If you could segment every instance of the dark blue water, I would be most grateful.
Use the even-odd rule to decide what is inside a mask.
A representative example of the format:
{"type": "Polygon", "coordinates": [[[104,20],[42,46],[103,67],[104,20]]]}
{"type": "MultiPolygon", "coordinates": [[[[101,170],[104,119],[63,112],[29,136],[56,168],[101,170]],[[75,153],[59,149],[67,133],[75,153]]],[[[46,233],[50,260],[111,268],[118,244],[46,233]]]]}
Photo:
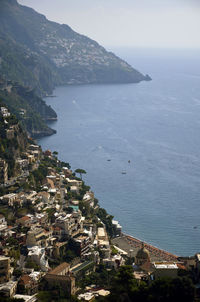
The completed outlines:
{"type": "Polygon", "coordinates": [[[70,162],[73,169],[82,168],[86,170],[87,174],[84,178],[91,187],[99,201],[101,206],[114,215],[123,227],[123,231],[159,247],[180,255],[192,255],[200,250],[200,112],[200,52],[190,51],[129,50],[121,49],[116,52],[138,69],[152,76],[153,81],[138,84],[116,85],[95,85],[60,87],[55,90],[56,98],[47,98],[46,102],[54,108],[58,115],[58,121],[51,124],[58,134],[38,140],[44,149],[58,150],[60,159],[70,162]]]}

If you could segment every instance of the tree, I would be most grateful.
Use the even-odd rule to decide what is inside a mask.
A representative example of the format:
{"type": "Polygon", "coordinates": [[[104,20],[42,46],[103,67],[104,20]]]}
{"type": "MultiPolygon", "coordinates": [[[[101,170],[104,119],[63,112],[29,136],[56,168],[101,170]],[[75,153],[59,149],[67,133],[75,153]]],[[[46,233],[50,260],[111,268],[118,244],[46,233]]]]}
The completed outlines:
{"type": "Polygon", "coordinates": [[[101,221],[105,224],[106,228],[106,230],[111,238],[112,237],[113,237],[114,232],[112,222],[113,216],[109,215],[104,208],[99,208],[97,214],[97,215],[101,221]]]}
{"type": "Polygon", "coordinates": [[[38,301],[43,302],[47,302],[51,301],[52,295],[52,293],[48,291],[40,291],[37,295],[37,297],[38,301]]]}
{"type": "Polygon", "coordinates": [[[172,281],[171,288],[172,286],[171,293],[171,301],[177,301],[179,300],[183,302],[190,302],[194,301],[195,293],[195,288],[193,284],[192,283],[191,279],[187,278],[188,277],[184,277],[182,278],[177,278],[172,281]]]}
{"type": "Polygon", "coordinates": [[[133,275],[133,270],[131,266],[125,265],[127,266],[121,266],[119,269],[119,270],[114,279],[114,287],[116,291],[117,294],[121,294],[125,292],[126,294],[131,295],[129,294],[133,291],[136,286],[137,288],[137,283],[133,275]]]}
{"type": "MultiPolygon", "coordinates": [[[[111,255],[117,255],[118,253],[118,251],[112,244],[111,249],[111,255]]],[[[130,264],[131,266],[131,263],[130,264]]]]}
{"type": "Polygon", "coordinates": [[[194,301],[195,293],[195,288],[190,279],[184,277],[182,278],[174,278],[176,279],[165,278],[159,279],[153,282],[151,286],[149,287],[148,292],[148,301],[163,302],[174,302],[179,301],[186,302],[190,302],[194,301]]]}
{"type": "Polygon", "coordinates": [[[75,172],[76,173],[80,174],[81,181],[82,179],[82,174],[86,174],[87,172],[83,169],[76,169],[75,172]]]}
{"type": "Polygon", "coordinates": [[[57,161],[58,159],[58,153],[59,152],[55,151],[53,153],[54,160],[57,161]]]}
{"type": "Polygon", "coordinates": [[[55,222],[55,218],[54,213],[55,215],[56,210],[52,208],[50,208],[46,210],[46,213],[48,214],[48,218],[52,224],[53,223],[55,222]]]}
{"type": "Polygon", "coordinates": [[[13,275],[17,278],[21,277],[22,273],[23,272],[19,269],[15,269],[13,273],[13,275]]]}
{"type": "Polygon", "coordinates": [[[28,260],[25,265],[26,268],[32,268],[36,271],[40,270],[40,266],[35,263],[34,261],[28,260]]]}

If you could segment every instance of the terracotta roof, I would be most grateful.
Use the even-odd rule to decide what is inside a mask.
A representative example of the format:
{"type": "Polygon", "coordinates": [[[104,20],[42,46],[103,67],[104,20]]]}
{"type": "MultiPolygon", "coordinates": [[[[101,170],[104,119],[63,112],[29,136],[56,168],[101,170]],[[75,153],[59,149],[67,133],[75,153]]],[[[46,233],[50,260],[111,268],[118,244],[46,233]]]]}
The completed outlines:
{"type": "Polygon", "coordinates": [[[54,275],[58,275],[65,269],[69,268],[71,266],[67,263],[65,262],[61,264],[51,271],[50,270],[49,274],[54,275]]]}
{"type": "Polygon", "coordinates": [[[49,155],[53,154],[52,153],[50,150],[46,150],[44,153],[44,154],[49,155]]]}
{"type": "Polygon", "coordinates": [[[70,274],[71,275],[55,275],[48,273],[45,275],[45,279],[48,281],[49,280],[50,282],[50,280],[55,282],[56,281],[64,281],[71,282],[76,279],[70,274]]]}
{"type": "Polygon", "coordinates": [[[20,279],[20,283],[23,283],[25,285],[30,284],[32,280],[29,275],[22,275],[20,279]]]}
{"type": "Polygon", "coordinates": [[[26,216],[25,216],[20,219],[18,220],[26,221],[30,220],[30,217],[26,216]]]}
{"type": "Polygon", "coordinates": [[[177,263],[178,268],[183,270],[187,270],[187,268],[182,264],[177,263]]]}

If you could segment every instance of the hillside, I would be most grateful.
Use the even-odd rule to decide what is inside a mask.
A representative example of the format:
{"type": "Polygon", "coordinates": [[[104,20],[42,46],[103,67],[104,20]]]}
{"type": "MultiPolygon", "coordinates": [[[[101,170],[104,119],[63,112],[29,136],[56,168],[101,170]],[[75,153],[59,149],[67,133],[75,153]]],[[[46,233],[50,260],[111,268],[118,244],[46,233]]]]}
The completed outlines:
{"type": "Polygon", "coordinates": [[[0,78],[0,100],[9,110],[11,112],[18,118],[20,122],[23,127],[31,137],[37,137],[54,134],[56,131],[48,127],[45,122],[49,120],[54,120],[58,118],[54,110],[49,106],[47,106],[45,102],[39,97],[35,94],[33,90],[24,87],[16,83],[10,81],[6,81],[0,78]]]}
{"type": "Polygon", "coordinates": [[[79,34],[74,31],[67,25],[62,25],[47,20],[46,17],[36,12],[32,9],[18,4],[16,0],[0,0],[0,72],[5,78],[20,82],[23,85],[32,87],[41,95],[50,94],[56,85],[67,84],[108,83],[137,83],[144,80],[151,80],[148,76],[143,75],[128,64],[110,52],[108,52],[96,42],[85,36],[79,34]]]}
{"type": "MultiPolygon", "coordinates": [[[[8,177],[10,178],[17,172],[16,159],[25,151],[28,144],[28,139],[25,132],[23,130],[15,116],[11,114],[7,117],[6,118],[2,116],[1,109],[0,112],[0,161],[5,160],[8,165],[8,177]]],[[[0,100],[0,110],[4,105],[0,100]]],[[[1,168],[0,171],[1,173],[1,168]]]]}

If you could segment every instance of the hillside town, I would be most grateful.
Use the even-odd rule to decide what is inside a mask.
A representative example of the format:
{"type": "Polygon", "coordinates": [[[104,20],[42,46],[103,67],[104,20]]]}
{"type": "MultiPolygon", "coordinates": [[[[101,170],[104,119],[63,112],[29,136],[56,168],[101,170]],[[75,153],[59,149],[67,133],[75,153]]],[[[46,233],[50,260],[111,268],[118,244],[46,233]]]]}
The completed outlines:
{"type": "MultiPolygon", "coordinates": [[[[58,291],[68,298],[75,296],[78,300],[89,301],[100,298],[104,298],[110,295],[110,278],[116,275],[120,268],[128,264],[132,266],[132,274],[138,283],[144,282],[148,284],[162,277],[177,278],[180,274],[192,276],[195,284],[199,285],[200,275],[200,253],[189,257],[179,257],[154,247],[130,236],[123,234],[121,225],[100,206],[89,186],[85,185],[81,176],[87,172],[79,168],[74,172],[70,169],[70,165],[59,160],[57,152],[48,150],[42,151],[40,146],[30,139],[25,150],[22,150],[21,155],[15,158],[15,164],[17,171],[10,179],[8,173],[9,162],[0,157],[0,181],[1,185],[0,210],[0,297],[22,299],[27,302],[42,301],[41,295],[45,292],[58,291]]],[[[6,140],[13,140],[20,128],[16,126],[10,128],[9,122],[10,112],[6,107],[0,107],[1,118],[6,126],[6,140]]]]}

